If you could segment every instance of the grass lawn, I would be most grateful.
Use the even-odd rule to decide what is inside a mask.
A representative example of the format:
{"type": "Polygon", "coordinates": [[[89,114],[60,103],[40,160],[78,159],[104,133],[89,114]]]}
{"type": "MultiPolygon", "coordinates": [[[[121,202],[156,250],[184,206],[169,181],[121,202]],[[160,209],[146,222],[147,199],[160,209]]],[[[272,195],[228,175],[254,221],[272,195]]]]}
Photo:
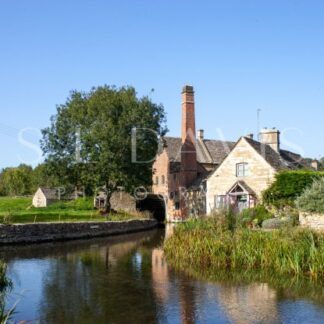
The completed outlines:
{"type": "Polygon", "coordinates": [[[74,201],[64,202],[57,202],[45,208],[34,208],[32,205],[32,199],[28,198],[18,198],[0,197],[0,223],[23,223],[46,222],[68,222],[91,221],[118,221],[144,218],[144,215],[136,214],[133,215],[121,212],[107,216],[109,217],[102,216],[98,210],[93,209],[93,202],[92,198],[80,199],[74,201]]]}

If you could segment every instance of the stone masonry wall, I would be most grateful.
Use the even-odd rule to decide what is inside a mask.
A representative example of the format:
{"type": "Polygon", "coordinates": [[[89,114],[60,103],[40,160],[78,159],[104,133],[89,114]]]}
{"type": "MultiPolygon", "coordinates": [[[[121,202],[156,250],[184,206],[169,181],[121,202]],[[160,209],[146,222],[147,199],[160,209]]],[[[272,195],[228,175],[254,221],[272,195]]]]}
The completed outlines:
{"type": "Polygon", "coordinates": [[[54,241],[88,238],[122,234],[152,229],[158,225],[157,220],[130,220],[132,221],[114,222],[97,222],[63,223],[46,223],[24,224],[0,225],[0,244],[32,243],[54,241]]]}
{"type": "Polygon", "coordinates": [[[132,212],[136,212],[136,199],[133,197],[128,193],[123,191],[118,191],[120,192],[114,192],[110,200],[111,205],[112,209],[117,210],[122,210],[130,213],[132,212]]]}
{"type": "Polygon", "coordinates": [[[299,216],[300,225],[303,227],[306,227],[317,230],[324,230],[324,214],[315,214],[303,212],[301,212],[299,216]]]}
{"type": "Polygon", "coordinates": [[[207,213],[209,214],[214,207],[214,197],[217,195],[226,195],[231,188],[237,181],[242,180],[254,191],[259,199],[261,198],[261,193],[273,182],[276,171],[243,139],[241,140],[218,169],[214,172],[207,182],[207,213]],[[236,172],[236,165],[239,163],[249,163],[249,175],[244,177],[237,177],[236,172]]]}

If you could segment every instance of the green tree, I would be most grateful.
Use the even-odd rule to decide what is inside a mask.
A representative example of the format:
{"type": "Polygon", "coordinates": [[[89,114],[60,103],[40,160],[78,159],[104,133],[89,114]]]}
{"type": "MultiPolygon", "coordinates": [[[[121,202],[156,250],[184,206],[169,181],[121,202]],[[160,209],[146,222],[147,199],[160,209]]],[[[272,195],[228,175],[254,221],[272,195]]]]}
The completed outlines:
{"type": "Polygon", "coordinates": [[[301,195],[301,196],[297,198],[296,203],[297,206],[301,211],[317,213],[324,213],[324,177],[323,177],[319,179],[316,179],[313,183],[311,187],[305,189],[305,190],[301,195]]]}
{"type": "Polygon", "coordinates": [[[31,195],[34,189],[33,184],[33,171],[32,167],[24,164],[22,164],[17,167],[13,168],[7,168],[3,169],[0,175],[0,194],[3,196],[12,196],[27,195],[31,195]]]}
{"type": "Polygon", "coordinates": [[[138,98],[135,89],[131,87],[116,88],[107,86],[94,88],[88,93],[73,91],[65,104],[58,106],[56,115],[52,117],[50,126],[42,131],[43,137],[41,144],[47,162],[59,176],[62,182],[70,183],[77,187],[84,187],[91,192],[100,187],[105,187],[108,197],[106,210],[110,212],[110,196],[121,186],[130,192],[137,186],[151,186],[152,170],[152,160],[156,154],[158,147],[157,135],[161,136],[166,134],[164,106],[155,104],[147,97],[138,98]],[[131,137],[136,128],[136,148],[137,160],[151,162],[141,163],[134,163],[134,142],[131,137]]]}
{"type": "Polygon", "coordinates": [[[59,187],[62,183],[60,178],[56,175],[56,171],[55,173],[53,169],[55,167],[46,163],[42,163],[40,164],[34,168],[33,173],[33,185],[35,190],[39,187],[59,187]]]}

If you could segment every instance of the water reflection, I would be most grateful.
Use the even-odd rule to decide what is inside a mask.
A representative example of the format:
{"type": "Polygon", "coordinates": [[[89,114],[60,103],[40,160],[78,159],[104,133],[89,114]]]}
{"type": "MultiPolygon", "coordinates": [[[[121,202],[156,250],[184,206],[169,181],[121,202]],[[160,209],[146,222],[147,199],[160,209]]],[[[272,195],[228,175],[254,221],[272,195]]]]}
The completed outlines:
{"type": "Polygon", "coordinates": [[[15,294],[24,290],[24,297],[18,306],[15,320],[38,320],[42,323],[198,323],[264,323],[299,322],[305,318],[308,323],[322,323],[324,318],[324,301],[322,297],[323,287],[310,283],[285,281],[286,285],[243,274],[233,275],[217,273],[211,269],[187,269],[183,272],[176,271],[168,266],[161,248],[166,235],[172,235],[172,227],[168,227],[165,232],[159,230],[119,237],[83,241],[0,248],[0,256],[9,263],[9,276],[13,279],[15,294]],[[194,280],[192,275],[203,279],[194,280]]]}
{"type": "Polygon", "coordinates": [[[277,309],[277,300],[276,291],[272,289],[266,284],[252,284],[246,287],[221,286],[219,290],[218,297],[219,302],[231,321],[241,324],[256,323],[280,323],[280,318],[277,309]]]}

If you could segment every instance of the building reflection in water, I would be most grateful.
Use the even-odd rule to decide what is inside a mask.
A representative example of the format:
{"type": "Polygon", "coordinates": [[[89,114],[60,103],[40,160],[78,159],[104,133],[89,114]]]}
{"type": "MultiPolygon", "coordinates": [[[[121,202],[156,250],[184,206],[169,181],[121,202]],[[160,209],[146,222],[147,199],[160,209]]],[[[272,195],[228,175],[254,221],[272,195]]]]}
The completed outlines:
{"type": "MultiPolygon", "coordinates": [[[[236,323],[240,324],[251,323],[281,323],[283,310],[290,315],[292,311],[281,305],[280,290],[273,289],[267,284],[254,283],[246,285],[222,281],[214,284],[194,279],[167,266],[166,258],[161,247],[164,239],[172,234],[175,226],[167,226],[165,236],[162,230],[135,234],[107,239],[28,246],[0,249],[1,254],[13,270],[19,274],[13,285],[20,290],[26,287],[26,280],[31,280],[25,270],[27,266],[33,269],[32,278],[36,275],[43,280],[36,286],[31,286],[33,290],[24,301],[25,309],[33,308],[32,319],[38,319],[43,323],[163,323],[236,323]],[[42,261],[47,264],[42,266],[42,261]]],[[[29,319],[29,313],[19,304],[15,321],[29,319]]]]}
{"type": "Polygon", "coordinates": [[[241,286],[241,287],[226,285],[220,285],[218,292],[218,302],[222,307],[224,311],[227,315],[231,322],[239,324],[260,323],[280,323],[277,307],[278,307],[277,296],[276,291],[272,289],[266,284],[251,284],[248,286],[241,286]]]}
{"type": "MultiPolygon", "coordinates": [[[[180,309],[181,322],[185,324],[189,324],[208,319],[208,310],[201,304],[209,298],[213,298],[213,304],[223,312],[227,320],[234,323],[243,324],[260,322],[265,323],[277,323],[281,321],[277,310],[278,304],[277,295],[275,290],[270,288],[267,284],[256,284],[238,286],[229,284],[223,284],[211,285],[207,283],[203,283],[197,286],[197,282],[184,274],[177,274],[177,296],[180,309]],[[204,315],[201,308],[205,308],[205,313],[204,315]]],[[[152,250],[152,276],[154,292],[159,302],[165,304],[169,304],[173,298],[174,290],[174,283],[170,283],[173,279],[174,275],[167,265],[166,259],[162,248],[157,248],[152,250]]],[[[166,230],[165,239],[171,236],[174,230],[174,225],[167,225],[166,230]]]]}

